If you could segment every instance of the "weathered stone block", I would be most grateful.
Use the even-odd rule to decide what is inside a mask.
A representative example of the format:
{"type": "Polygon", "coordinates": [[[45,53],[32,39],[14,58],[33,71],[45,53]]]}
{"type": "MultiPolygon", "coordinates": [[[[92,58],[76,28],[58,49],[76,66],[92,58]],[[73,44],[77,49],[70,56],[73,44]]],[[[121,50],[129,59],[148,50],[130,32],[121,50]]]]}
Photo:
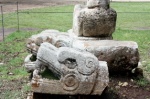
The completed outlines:
{"type": "Polygon", "coordinates": [[[82,6],[83,5],[76,5],[74,9],[73,26],[73,34],[74,32],[77,36],[94,37],[112,37],[112,34],[115,30],[117,14],[116,11],[110,8],[109,9],[109,5],[106,1],[108,0],[89,0],[88,2],[94,2],[92,3],[87,3],[87,4],[90,8],[82,6]],[[102,5],[101,3],[97,4],[99,2],[100,2],[102,1],[102,5]]]}
{"type": "Polygon", "coordinates": [[[31,61],[31,59],[30,59],[32,56],[32,54],[29,55],[28,54],[24,61],[24,67],[26,68],[27,72],[33,72],[35,69],[35,61],[31,61]]]}
{"type": "Polygon", "coordinates": [[[87,41],[92,40],[112,40],[114,38],[112,36],[104,37],[89,37],[77,36],[74,32],[73,34],[73,30],[71,28],[69,31],[68,29],[68,33],[70,37],[70,38],[78,40],[89,40],[87,41]]]}
{"type": "Polygon", "coordinates": [[[49,43],[42,43],[40,47],[37,54],[36,68],[33,73],[32,84],[32,88],[33,92],[55,94],[78,95],[79,94],[87,95],[91,94],[92,95],[100,95],[106,87],[107,86],[109,81],[107,63],[104,61],[98,61],[98,59],[92,54],[88,52],[75,49],[67,47],[63,47],[57,48],[49,43]],[[47,66],[49,70],[50,70],[60,78],[60,80],[50,80],[42,78],[41,78],[39,74],[42,66],[47,66]]]}
{"type": "MultiPolygon", "coordinates": [[[[115,41],[111,39],[113,39],[112,34],[115,30],[117,14],[115,10],[114,10],[109,7],[110,1],[108,0],[87,0],[87,5],[76,5],[74,9],[73,22],[73,28],[68,31],[68,34],[61,32],[57,30],[46,30],[38,34],[33,36],[27,40],[27,49],[33,55],[28,55],[25,60],[25,65],[24,65],[28,72],[31,72],[32,76],[31,75],[32,81],[31,79],[32,91],[35,93],[53,94],[66,95],[100,95],[108,85],[109,81],[109,73],[115,73],[119,74],[129,72],[137,72],[138,68],[136,68],[138,65],[139,59],[138,46],[136,42],[128,41],[115,41]],[[52,73],[57,76],[57,80],[46,78],[41,74],[44,73],[49,69],[48,73],[54,72],[52,73]]],[[[52,76],[51,74],[48,76],[52,76]]]]}
{"type": "Polygon", "coordinates": [[[105,10],[109,9],[110,1],[111,0],[87,0],[87,7],[90,8],[98,7],[100,8],[107,9],[105,10]]]}
{"type": "MultiPolygon", "coordinates": [[[[59,32],[56,34],[60,36],[57,36],[53,37],[54,34],[49,33],[49,37],[51,37],[53,42],[51,44],[57,47],[59,47],[60,46],[56,46],[56,41],[59,41],[59,44],[61,44],[60,48],[61,47],[66,46],[68,47],[77,48],[79,49],[88,51],[92,53],[101,61],[107,61],[110,73],[118,73],[118,72],[122,73],[127,71],[131,71],[132,69],[136,68],[139,61],[139,59],[138,46],[136,42],[130,41],[123,41],[105,40],[100,40],[103,38],[87,37],[79,37],[72,35],[71,34],[69,38],[69,35],[65,34],[65,35],[60,32],[59,32]],[[57,38],[60,37],[62,38],[57,38]]],[[[34,39],[38,39],[36,37],[44,37],[45,33],[45,31],[41,33],[43,34],[37,34],[39,35],[34,37],[36,38],[34,39]]],[[[32,50],[31,52],[35,52],[33,50],[35,50],[31,47],[31,44],[28,44],[30,50],[32,50]],[[30,49],[31,48],[33,49],[30,49]]],[[[37,54],[38,48],[35,53],[33,54],[37,54]]],[[[33,45],[37,46],[36,44],[33,45]]],[[[32,40],[32,41],[36,42],[33,40],[32,40]]],[[[49,43],[51,42],[47,42],[49,43]]],[[[31,63],[30,65],[32,65],[31,63]]]]}
{"type": "Polygon", "coordinates": [[[130,41],[122,41],[106,40],[95,40],[91,41],[75,40],[73,43],[72,47],[75,48],[82,49],[80,50],[85,50],[89,52],[94,54],[100,61],[106,61],[108,65],[109,71],[109,73],[121,73],[132,72],[130,71],[138,66],[139,59],[138,46],[136,42],[130,41]]]}
{"type": "Polygon", "coordinates": [[[46,31],[42,31],[41,33],[34,35],[33,35],[28,39],[27,40],[26,45],[28,52],[32,53],[32,54],[36,55],[39,48],[42,43],[46,42],[50,43],[55,46],[58,47],[63,47],[61,46],[66,47],[68,46],[69,47],[72,42],[72,38],[71,37],[70,39],[68,34],[63,32],[59,32],[58,30],[44,30],[46,31]]]}

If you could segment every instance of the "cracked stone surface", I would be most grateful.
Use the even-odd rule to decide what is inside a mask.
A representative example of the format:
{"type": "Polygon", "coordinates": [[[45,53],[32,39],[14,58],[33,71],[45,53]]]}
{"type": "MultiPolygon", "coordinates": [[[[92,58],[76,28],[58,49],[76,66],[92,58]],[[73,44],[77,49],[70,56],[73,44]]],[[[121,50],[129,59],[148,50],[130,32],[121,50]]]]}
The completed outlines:
{"type": "Polygon", "coordinates": [[[73,49],[75,48],[63,47],[57,48],[53,45],[49,43],[45,42],[44,44],[43,42],[39,48],[37,55],[37,59],[35,63],[35,70],[33,71],[32,86],[32,90],[35,92],[45,93],[54,94],[68,94],[73,95],[80,94],[89,95],[87,94],[96,95],[100,95],[106,87],[109,81],[108,74],[109,76],[107,64],[105,61],[100,61],[92,54],[88,52],[81,50],[73,49]],[[40,74],[38,74],[42,71],[43,73],[43,68],[41,71],[41,67],[42,69],[44,65],[46,67],[50,70],[56,75],[58,76],[59,80],[50,80],[42,78],[40,74]]]}
{"type": "Polygon", "coordinates": [[[74,7],[73,22],[73,30],[72,32],[78,36],[89,37],[112,37],[112,33],[115,31],[116,21],[117,14],[116,11],[109,7],[109,0],[88,0],[87,3],[87,5],[77,5],[74,7]]]}

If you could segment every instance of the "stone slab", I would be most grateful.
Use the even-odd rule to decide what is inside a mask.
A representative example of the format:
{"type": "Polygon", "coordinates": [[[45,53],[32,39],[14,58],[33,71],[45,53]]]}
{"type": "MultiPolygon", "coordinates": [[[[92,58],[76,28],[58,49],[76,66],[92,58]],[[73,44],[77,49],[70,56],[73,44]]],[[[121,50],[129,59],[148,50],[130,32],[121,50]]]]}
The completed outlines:
{"type": "Polygon", "coordinates": [[[57,48],[53,45],[49,43],[45,42],[46,43],[42,43],[38,50],[36,64],[36,68],[33,72],[33,76],[31,84],[32,84],[33,92],[45,93],[52,94],[75,95],[79,94],[84,95],[101,95],[104,89],[108,86],[109,80],[108,76],[109,76],[107,64],[105,61],[100,61],[92,54],[86,51],[74,49],[75,48],[63,47],[57,48]],[[48,69],[54,73],[54,75],[58,75],[59,80],[55,81],[51,79],[46,79],[41,76],[43,75],[40,75],[41,67],[43,67],[44,66],[48,68],[46,69],[48,69]]]}
{"type": "MultiPolygon", "coordinates": [[[[138,46],[136,42],[132,41],[119,41],[111,40],[111,38],[103,38],[104,39],[110,39],[108,40],[101,40],[103,39],[98,37],[79,37],[75,35],[71,32],[71,30],[68,31],[68,35],[67,33],[62,33],[58,31],[59,32],[55,33],[54,30],[46,30],[48,31],[43,31],[43,32],[30,38],[31,40],[28,44],[27,42],[27,47],[34,55],[34,51],[37,53],[38,49],[35,50],[35,48],[38,48],[38,43],[36,43],[37,39],[40,37],[44,38],[47,37],[51,39],[51,42],[42,40],[44,41],[43,42],[40,43],[46,42],[50,43],[55,46],[59,48],[60,47],[70,47],[88,51],[94,54],[99,60],[106,61],[108,62],[109,72],[116,73],[114,72],[130,71],[134,68],[136,68],[139,60],[138,46]],[[30,43],[31,42],[33,43],[30,43]]],[[[55,31],[57,31],[56,29],[55,31]]]]}
{"type": "Polygon", "coordinates": [[[109,8],[109,0],[88,0],[87,3],[87,7],[83,5],[77,5],[74,7],[73,22],[73,33],[80,37],[112,37],[112,33],[115,31],[117,15],[116,11],[111,8],[109,8]],[[91,8],[88,8],[89,7],[91,8]]]}
{"type": "Polygon", "coordinates": [[[136,42],[130,41],[123,41],[107,40],[97,40],[89,41],[79,40],[75,40],[72,45],[73,48],[82,49],[80,50],[85,50],[92,53],[101,61],[106,61],[108,65],[110,75],[112,73],[121,73],[125,72],[130,71],[138,66],[139,59],[138,46],[136,42]]]}

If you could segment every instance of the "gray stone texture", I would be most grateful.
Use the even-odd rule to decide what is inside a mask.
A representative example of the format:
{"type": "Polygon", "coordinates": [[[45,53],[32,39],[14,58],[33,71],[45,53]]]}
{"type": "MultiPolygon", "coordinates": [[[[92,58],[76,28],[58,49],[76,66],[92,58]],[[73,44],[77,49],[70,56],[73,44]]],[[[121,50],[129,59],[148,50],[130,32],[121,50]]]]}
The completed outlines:
{"type": "Polygon", "coordinates": [[[109,10],[110,1],[111,0],[87,0],[87,8],[90,8],[88,9],[97,7],[102,8],[107,10],[108,8],[109,10]]]}
{"type": "Polygon", "coordinates": [[[71,41],[72,39],[68,37],[70,36],[66,34],[68,33],[60,32],[57,30],[44,30],[46,31],[42,31],[41,33],[34,35],[32,35],[28,40],[27,38],[26,45],[28,52],[33,54],[36,55],[38,50],[40,46],[43,42],[47,42],[50,43],[55,46],[58,47],[67,46],[65,47],[70,46],[71,41]]]}
{"type": "Polygon", "coordinates": [[[88,51],[89,52],[94,54],[99,60],[100,61],[106,61],[108,65],[109,71],[110,74],[115,73],[119,73],[117,74],[124,73],[125,73],[129,71],[131,72],[132,70],[138,66],[139,59],[138,46],[136,42],[130,41],[122,41],[106,40],[85,41],[83,40],[77,40],[73,42],[72,47],[75,48],[88,51]]]}
{"type": "Polygon", "coordinates": [[[81,5],[76,5],[74,9],[73,22],[73,34],[74,32],[77,36],[92,37],[112,37],[112,34],[115,30],[117,14],[116,11],[110,8],[109,7],[109,1],[105,0],[88,0],[87,2],[87,6],[81,5]]]}
{"type": "Polygon", "coordinates": [[[33,92],[38,93],[68,95],[101,95],[105,88],[108,86],[109,80],[108,75],[113,73],[118,74],[129,72],[137,70],[136,68],[138,65],[139,59],[138,46],[136,42],[130,41],[117,41],[113,40],[112,34],[115,30],[117,14],[115,10],[111,9],[109,6],[110,0],[87,0],[87,5],[76,5],[74,9],[73,22],[73,28],[67,31],[69,33],[60,32],[57,30],[46,30],[40,33],[41,34],[34,35],[28,39],[26,44],[28,51],[33,55],[28,55],[25,60],[25,65],[24,65],[28,72],[32,72],[33,74],[31,83],[33,92]],[[56,77],[57,75],[58,80],[48,79],[43,77],[41,73],[45,72],[46,70],[50,70],[56,77]],[[31,60],[32,56],[35,59],[31,60]]]}
{"type": "MultiPolygon", "coordinates": [[[[65,39],[63,40],[59,40],[59,38],[57,37],[53,37],[53,42],[55,41],[61,41],[58,43],[62,44],[61,47],[66,47],[76,48],[78,49],[87,51],[95,55],[99,60],[100,61],[106,61],[108,65],[109,71],[111,73],[122,73],[127,71],[131,71],[138,66],[139,59],[138,46],[136,42],[130,41],[124,41],[106,40],[101,40],[100,38],[90,37],[79,37],[72,35],[67,35],[68,33],[65,34],[65,39]]],[[[45,31],[41,33],[43,34],[38,34],[38,36],[34,36],[36,40],[36,37],[45,36],[45,31]]],[[[60,36],[58,37],[62,37],[61,39],[63,38],[64,34],[63,36],[60,31],[56,34],[60,36]]],[[[53,45],[59,48],[60,47],[56,46],[56,43],[50,43],[53,45]]],[[[54,33],[49,33],[49,37],[54,33]]],[[[37,51],[33,54],[37,54],[38,49],[37,51]]],[[[31,49],[29,50],[33,50],[35,49],[31,49]]],[[[34,45],[38,46],[35,44],[34,44],[34,45]]],[[[30,51],[33,52],[35,51],[30,51]]],[[[31,48],[30,46],[29,48],[31,48]]]]}
{"type": "Polygon", "coordinates": [[[33,63],[30,58],[32,57],[32,54],[29,55],[28,54],[24,61],[24,67],[26,68],[27,72],[33,72],[35,69],[35,60],[33,63]]]}
{"type": "Polygon", "coordinates": [[[37,55],[36,68],[33,73],[32,86],[32,90],[35,92],[45,93],[54,94],[65,94],[74,95],[79,94],[90,95],[88,94],[95,95],[100,95],[108,84],[109,81],[108,74],[109,76],[107,64],[105,61],[98,61],[98,60],[94,55],[90,53],[85,51],[79,50],[73,48],[65,47],[56,48],[56,47],[49,43],[42,43],[38,51],[37,55]],[[41,70],[40,70],[43,65],[48,67],[54,74],[57,74],[60,79],[61,80],[55,81],[52,80],[52,81],[40,78],[40,75],[38,75],[41,70]],[[85,89],[86,87],[86,91],[85,89]]]}
{"type": "Polygon", "coordinates": [[[88,37],[78,36],[74,33],[72,32],[73,30],[71,28],[69,31],[68,29],[68,33],[70,37],[70,38],[78,40],[88,40],[86,41],[95,40],[112,40],[114,38],[112,36],[106,37],[88,37]]]}

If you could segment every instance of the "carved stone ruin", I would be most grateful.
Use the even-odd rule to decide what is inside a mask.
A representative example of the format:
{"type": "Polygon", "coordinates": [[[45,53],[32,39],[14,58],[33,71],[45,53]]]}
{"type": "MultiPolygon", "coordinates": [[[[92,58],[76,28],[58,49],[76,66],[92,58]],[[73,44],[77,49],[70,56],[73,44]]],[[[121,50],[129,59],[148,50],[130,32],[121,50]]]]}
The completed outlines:
{"type": "Polygon", "coordinates": [[[108,76],[108,72],[107,63],[103,61],[98,61],[98,59],[92,54],[88,52],[74,49],[73,48],[65,47],[56,48],[56,47],[49,43],[42,43],[40,47],[37,54],[37,57],[35,69],[33,73],[32,83],[32,87],[34,91],[41,93],[60,94],[68,94],[72,95],[81,94],[87,94],[85,95],[92,94],[101,94],[105,88],[108,84],[109,81],[108,76]],[[48,80],[44,80],[38,75],[41,71],[41,68],[46,68],[46,67],[52,71],[59,79],[60,80],[51,80],[53,81],[48,80]],[[86,91],[85,89],[86,87],[86,91]]]}
{"type": "Polygon", "coordinates": [[[30,54],[26,57],[25,62],[25,66],[27,71],[31,73],[31,81],[32,91],[35,93],[53,94],[66,95],[101,95],[104,90],[108,85],[109,81],[109,74],[117,73],[119,74],[123,73],[130,72],[138,66],[139,59],[138,46],[136,42],[130,41],[120,41],[112,40],[112,34],[115,30],[116,23],[116,19],[117,15],[115,10],[111,9],[109,6],[109,0],[87,0],[87,5],[76,5],[74,9],[73,22],[73,28],[66,33],[61,32],[57,30],[46,30],[36,35],[31,36],[27,41],[27,49],[30,54]],[[41,74],[48,70],[58,79],[49,79],[41,74]]]}
{"type": "Polygon", "coordinates": [[[115,11],[109,7],[110,0],[88,0],[86,6],[82,5],[76,5],[74,9],[73,29],[73,33],[77,35],[77,36],[92,37],[98,37],[103,38],[108,37],[112,38],[112,33],[114,32],[116,24],[116,15],[117,17],[116,11],[115,11]]]}

